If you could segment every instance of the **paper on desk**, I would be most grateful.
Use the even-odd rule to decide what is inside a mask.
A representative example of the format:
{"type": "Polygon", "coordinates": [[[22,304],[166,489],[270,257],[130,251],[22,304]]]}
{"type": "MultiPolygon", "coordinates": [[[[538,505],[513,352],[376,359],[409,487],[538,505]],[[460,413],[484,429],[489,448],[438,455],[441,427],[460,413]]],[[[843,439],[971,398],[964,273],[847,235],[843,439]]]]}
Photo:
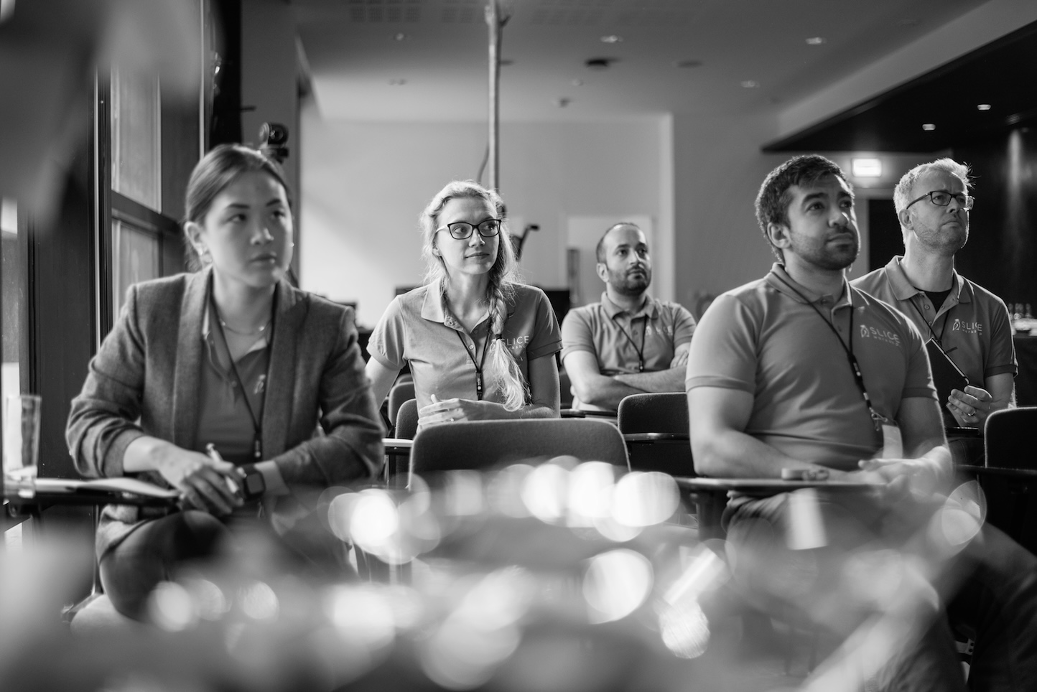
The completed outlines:
{"type": "Polygon", "coordinates": [[[162,498],[175,498],[179,496],[179,492],[175,490],[164,488],[134,478],[120,477],[87,480],[51,478],[37,478],[34,483],[36,490],[58,492],[74,492],[81,489],[129,493],[151,497],[162,498]]]}

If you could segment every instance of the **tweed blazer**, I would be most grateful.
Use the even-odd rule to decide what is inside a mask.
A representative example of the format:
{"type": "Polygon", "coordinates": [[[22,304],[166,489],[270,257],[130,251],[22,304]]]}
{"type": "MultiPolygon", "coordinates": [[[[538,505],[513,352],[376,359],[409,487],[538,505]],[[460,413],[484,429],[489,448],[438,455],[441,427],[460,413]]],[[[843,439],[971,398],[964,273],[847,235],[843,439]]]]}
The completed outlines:
{"type": "MultiPolygon", "coordinates": [[[[382,432],[360,350],[352,310],[303,292],[282,281],[277,287],[266,396],[262,418],[262,445],[265,459],[274,461],[292,494],[276,498],[270,517],[275,530],[283,535],[310,512],[317,494],[326,487],[370,479],[382,464],[382,432]]],[[[144,435],[160,438],[188,450],[202,451],[196,436],[204,351],[202,329],[212,270],[131,285],[117,323],[92,361],[81,393],[73,400],[65,436],[76,468],[84,477],[115,477],[124,475],[123,460],[127,445],[144,435]]],[[[153,510],[108,505],[103,512],[96,537],[99,558],[145,521],[157,516],[153,510]]],[[[157,471],[139,474],[145,480],[168,487],[157,471]]]]}

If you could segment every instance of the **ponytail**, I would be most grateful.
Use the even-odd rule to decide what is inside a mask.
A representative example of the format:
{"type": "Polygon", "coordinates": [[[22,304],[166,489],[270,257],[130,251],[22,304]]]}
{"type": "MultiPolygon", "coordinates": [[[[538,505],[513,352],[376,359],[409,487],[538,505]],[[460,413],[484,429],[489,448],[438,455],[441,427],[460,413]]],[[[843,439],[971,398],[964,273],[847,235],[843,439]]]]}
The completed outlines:
{"type": "Polygon", "coordinates": [[[529,386],[523,377],[518,364],[507,347],[502,336],[507,314],[505,295],[499,286],[493,284],[489,298],[488,318],[488,339],[492,339],[484,369],[484,376],[487,392],[498,392],[503,400],[504,409],[514,411],[529,403],[531,398],[529,386]]]}

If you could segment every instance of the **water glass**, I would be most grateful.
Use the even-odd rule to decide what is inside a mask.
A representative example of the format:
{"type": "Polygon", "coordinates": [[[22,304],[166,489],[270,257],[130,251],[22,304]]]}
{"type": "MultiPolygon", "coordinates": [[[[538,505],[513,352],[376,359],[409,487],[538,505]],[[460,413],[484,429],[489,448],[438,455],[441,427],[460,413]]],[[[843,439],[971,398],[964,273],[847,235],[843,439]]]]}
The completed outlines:
{"type": "Polygon", "coordinates": [[[38,459],[41,415],[41,397],[36,395],[17,395],[7,397],[4,402],[2,435],[3,443],[2,469],[4,478],[9,481],[32,478],[35,474],[38,459]]]}

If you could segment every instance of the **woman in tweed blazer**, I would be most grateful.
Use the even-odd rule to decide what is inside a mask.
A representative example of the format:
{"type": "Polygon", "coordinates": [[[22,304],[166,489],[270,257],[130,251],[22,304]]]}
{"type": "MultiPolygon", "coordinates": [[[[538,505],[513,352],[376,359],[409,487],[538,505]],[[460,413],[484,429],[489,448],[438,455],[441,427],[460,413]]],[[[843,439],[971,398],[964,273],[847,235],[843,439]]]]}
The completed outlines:
{"type": "Polygon", "coordinates": [[[73,400],[66,435],[77,470],[88,478],[133,475],[181,491],[183,511],[169,513],[124,506],[106,506],[97,533],[97,549],[103,584],[118,611],[142,619],[151,587],[172,576],[180,562],[209,555],[228,536],[228,518],[264,515],[292,552],[322,562],[331,543],[299,529],[318,522],[309,517],[317,496],[326,487],[370,479],[382,463],[381,430],[360,352],[352,311],[291,287],[284,277],[292,255],[292,221],[285,183],[278,167],[258,152],[235,144],[215,148],[196,167],[188,187],[186,235],[205,266],[203,270],[131,286],[118,321],[93,360],[81,394],[73,400]]]}

